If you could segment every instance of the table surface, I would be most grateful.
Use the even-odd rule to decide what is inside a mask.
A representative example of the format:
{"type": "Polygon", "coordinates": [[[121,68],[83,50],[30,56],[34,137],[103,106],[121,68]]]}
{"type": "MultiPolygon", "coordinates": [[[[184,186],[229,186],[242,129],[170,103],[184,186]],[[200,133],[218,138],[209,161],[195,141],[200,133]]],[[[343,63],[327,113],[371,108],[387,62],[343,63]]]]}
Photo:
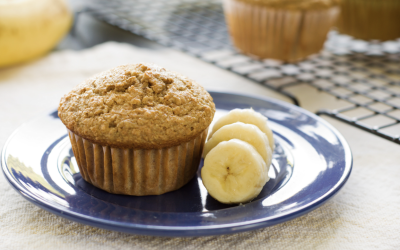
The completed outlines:
{"type": "MultiPolygon", "coordinates": [[[[297,219],[268,228],[233,235],[185,238],[173,238],[138,236],[105,230],[79,224],[56,216],[29,203],[10,186],[2,174],[0,178],[0,249],[150,249],[283,249],[398,249],[400,245],[400,190],[399,145],[383,139],[327,117],[323,117],[341,132],[351,146],[354,157],[353,171],[346,185],[336,196],[321,207],[297,219]]],[[[262,86],[180,52],[165,48],[141,38],[96,21],[88,16],[82,16],[74,37],[70,36],[63,40],[56,50],[42,58],[21,65],[0,69],[0,145],[2,146],[13,131],[25,122],[37,116],[55,110],[61,97],[74,86],[93,74],[121,64],[140,62],[153,62],[193,78],[210,90],[224,91],[265,96],[290,101],[284,97],[262,86]]],[[[340,104],[337,100],[306,85],[299,85],[288,90],[298,96],[304,108],[314,112],[322,107],[330,108],[340,104]]]]}

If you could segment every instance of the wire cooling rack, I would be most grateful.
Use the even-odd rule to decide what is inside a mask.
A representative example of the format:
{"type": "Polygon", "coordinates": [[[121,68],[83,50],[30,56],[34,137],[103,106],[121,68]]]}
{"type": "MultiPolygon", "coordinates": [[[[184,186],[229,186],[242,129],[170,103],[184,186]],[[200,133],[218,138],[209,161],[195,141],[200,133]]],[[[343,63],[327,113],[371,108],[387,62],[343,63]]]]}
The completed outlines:
{"type": "Polygon", "coordinates": [[[297,84],[308,84],[339,99],[345,100],[349,105],[344,108],[333,110],[320,110],[316,114],[327,115],[387,139],[400,144],[400,40],[382,43],[354,40],[349,37],[331,32],[325,46],[325,50],[319,54],[297,64],[285,64],[272,60],[258,60],[238,53],[231,44],[224,18],[222,6],[220,0],[97,0],[91,2],[85,10],[97,18],[120,28],[142,36],[166,46],[176,48],[208,62],[252,80],[289,97],[298,106],[299,100],[286,89],[297,84]]]}

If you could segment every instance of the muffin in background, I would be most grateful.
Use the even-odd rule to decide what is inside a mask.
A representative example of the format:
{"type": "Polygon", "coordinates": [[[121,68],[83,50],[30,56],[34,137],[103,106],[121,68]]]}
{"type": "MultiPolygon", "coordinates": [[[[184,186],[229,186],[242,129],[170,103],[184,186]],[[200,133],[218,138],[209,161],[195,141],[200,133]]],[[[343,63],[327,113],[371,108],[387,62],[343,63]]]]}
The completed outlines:
{"type": "Polygon", "coordinates": [[[340,5],[341,7],[341,13],[338,20],[337,27],[340,33],[346,34],[358,39],[369,40],[379,40],[381,41],[392,40],[400,37],[400,0],[342,0],[340,5]]]}
{"type": "Polygon", "coordinates": [[[58,109],[58,113],[61,120],[67,128],[75,157],[83,179],[97,187],[111,193],[131,195],[156,195],[175,190],[181,187],[194,177],[198,168],[208,129],[215,112],[215,107],[212,98],[204,88],[195,82],[181,75],[166,70],[158,66],[150,64],[131,64],[117,67],[92,77],[76,87],[62,98],[58,109]]]}
{"type": "Polygon", "coordinates": [[[304,59],[310,55],[317,53],[322,49],[328,33],[333,26],[339,14],[338,0],[224,0],[224,12],[234,46],[243,53],[263,59],[268,58],[281,60],[287,62],[296,62],[304,59]]]}

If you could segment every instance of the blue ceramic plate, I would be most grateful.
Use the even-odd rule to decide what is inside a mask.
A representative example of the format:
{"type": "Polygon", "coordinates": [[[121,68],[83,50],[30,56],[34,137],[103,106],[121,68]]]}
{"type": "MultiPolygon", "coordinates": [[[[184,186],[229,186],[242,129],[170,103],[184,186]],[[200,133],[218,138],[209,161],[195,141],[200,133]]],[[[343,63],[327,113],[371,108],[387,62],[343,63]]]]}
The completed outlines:
{"type": "Polygon", "coordinates": [[[109,194],[87,183],[82,179],[64,126],[59,119],[56,111],[46,116],[41,117],[26,124],[13,133],[3,148],[1,160],[2,169],[10,184],[25,198],[38,206],[55,214],[81,223],[112,230],[138,234],[164,236],[197,236],[226,234],[256,229],[287,221],[300,216],[318,207],[339,191],[349,177],[352,166],[352,156],[348,145],[341,135],[327,122],[311,113],[300,108],[283,102],[266,98],[258,98],[234,94],[211,92],[217,108],[216,118],[234,108],[252,108],[268,117],[270,126],[273,130],[276,143],[273,162],[269,172],[270,180],[265,186],[260,195],[250,203],[232,206],[222,204],[210,197],[202,183],[200,174],[179,190],[158,196],[137,197],[109,194]]]}

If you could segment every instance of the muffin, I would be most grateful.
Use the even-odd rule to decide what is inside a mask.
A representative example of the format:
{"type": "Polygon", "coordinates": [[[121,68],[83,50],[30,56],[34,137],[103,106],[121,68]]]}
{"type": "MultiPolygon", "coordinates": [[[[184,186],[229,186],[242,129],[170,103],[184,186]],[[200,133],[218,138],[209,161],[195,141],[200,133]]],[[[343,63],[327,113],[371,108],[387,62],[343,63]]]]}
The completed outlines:
{"type": "Polygon", "coordinates": [[[382,40],[380,41],[392,40],[400,37],[400,0],[341,0],[341,13],[337,23],[337,27],[339,32],[355,37],[353,38],[368,40],[382,40]]]}
{"type": "Polygon", "coordinates": [[[322,49],[327,36],[328,31],[333,27],[339,13],[338,0],[224,0],[224,12],[234,46],[243,53],[262,59],[268,58],[275,59],[287,62],[296,62],[304,59],[310,55],[317,53],[322,49]]]}
{"type": "Polygon", "coordinates": [[[178,189],[184,185],[196,174],[207,133],[215,112],[215,107],[212,98],[204,88],[195,82],[179,74],[174,73],[155,65],[142,63],[120,66],[96,75],[77,86],[62,98],[58,109],[58,113],[61,120],[67,128],[75,157],[83,179],[97,187],[111,193],[131,195],[157,195],[178,189]]]}

